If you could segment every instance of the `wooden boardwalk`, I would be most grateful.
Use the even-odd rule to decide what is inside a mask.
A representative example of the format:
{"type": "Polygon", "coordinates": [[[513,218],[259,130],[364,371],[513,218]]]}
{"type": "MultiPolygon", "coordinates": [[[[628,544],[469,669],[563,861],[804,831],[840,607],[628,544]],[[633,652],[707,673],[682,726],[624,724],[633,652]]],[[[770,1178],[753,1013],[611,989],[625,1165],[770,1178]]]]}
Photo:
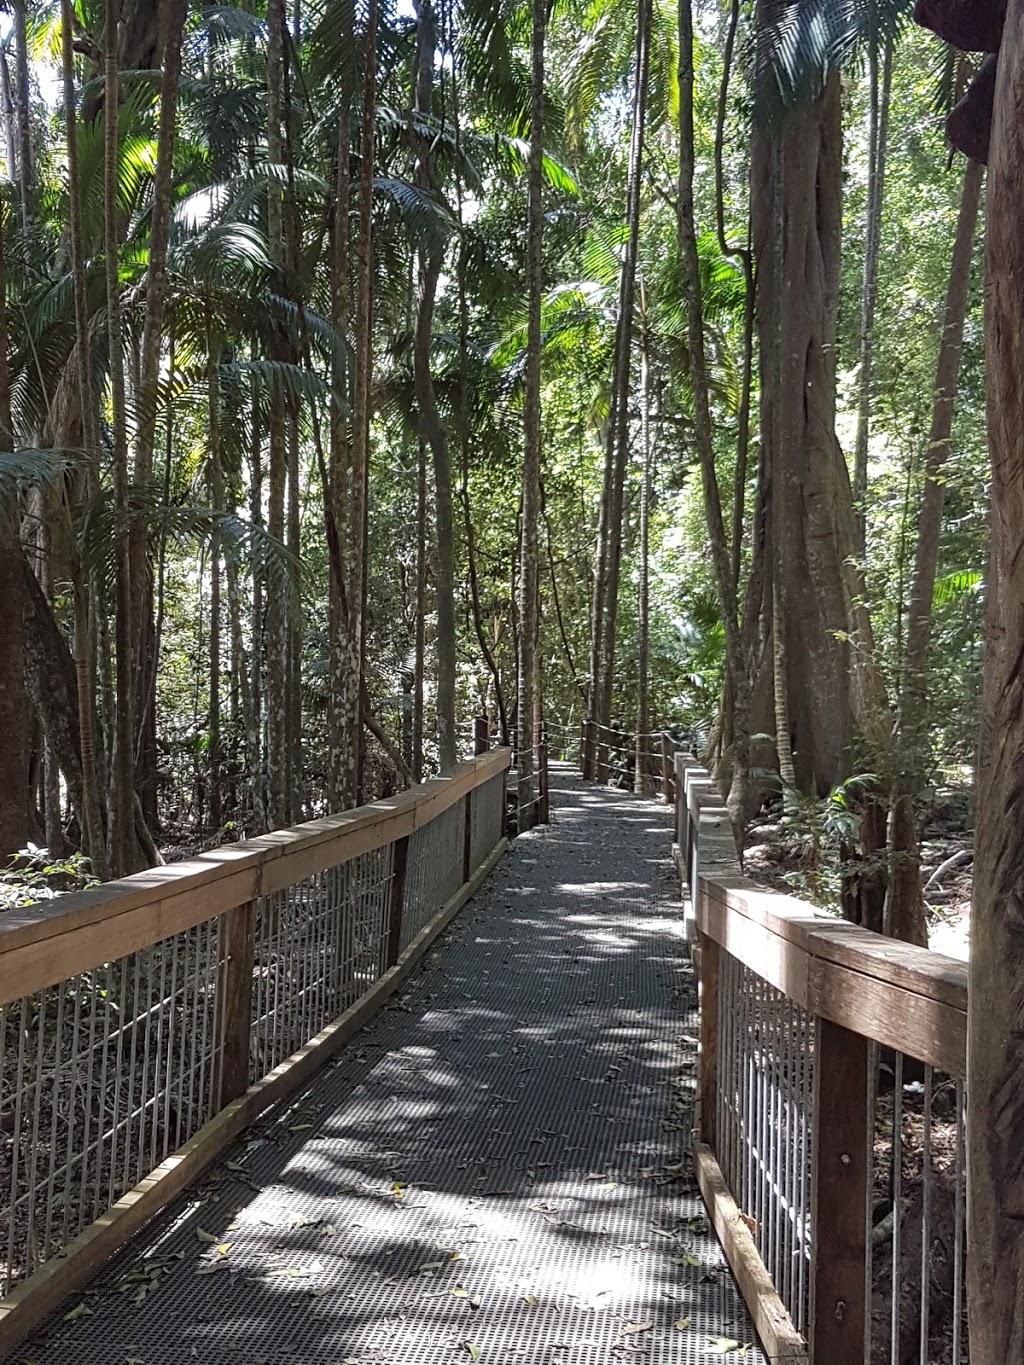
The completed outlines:
{"type": "Polygon", "coordinates": [[[633,1360],[661,1365],[728,1359],[764,1360],[689,1173],[695,1030],[693,988],[671,868],[667,808],[622,793],[584,785],[566,769],[553,771],[553,823],[518,839],[499,868],[435,948],[414,984],[296,1098],[250,1130],[208,1177],[167,1211],[84,1293],[69,1301],[15,1357],[41,1365],[370,1365],[439,1365],[453,1361],[577,1365],[633,1360]]]}

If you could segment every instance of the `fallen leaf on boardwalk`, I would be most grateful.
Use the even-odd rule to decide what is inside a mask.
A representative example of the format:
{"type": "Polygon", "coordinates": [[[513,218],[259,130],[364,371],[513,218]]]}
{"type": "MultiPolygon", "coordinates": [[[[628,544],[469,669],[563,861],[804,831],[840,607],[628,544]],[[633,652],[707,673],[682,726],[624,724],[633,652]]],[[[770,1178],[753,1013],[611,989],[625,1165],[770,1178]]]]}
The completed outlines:
{"type": "Polygon", "coordinates": [[[630,1323],[621,1329],[619,1336],[625,1336],[634,1335],[651,1330],[654,1325],[653,1320],[646,1320],[638,1323],[630,1323]]]}
{"type": "Polygon", "coordinates": [[[87,1306],[84,1302],[81,1302],[64,1315],[64,1321],[74,1321],[84,1316],[92,1314],[92,1309],[87,1306]]]}
{"type": "Polygon", "coordinates": [[[196,1236],[199,1241],[203,1243],[214,1245],[218,1244],[218,1239],[215,1235],[208,1232],[201,1227],[196,1227],[196,1236]]]}
{"type": "Polygon", "coordinates": [[[470,1298],[469,1302],[470,1308],[474,1311],[478,1311],[482,1306],[482,1298],[478,1295],[470,1298]]]}
{"type": "Polygon", "coordinates": [[[464,1347],[468,1353],[471,1360],[478,1361],[481,1357],[481,1351],[479,1347],[469,1342],[464,1342],[464,1347]]]}
{"type": "Polygon", "coordinates": [[[421,1272],[433,1272],[444,1267],[444,1261],[432,1261],[421,1264],[417,1269],[421,1272]]]}
{"type": "Polygon", "coordinates": [[[747,1347],[736,1340],[725,1338],[718,1338],[709,1340],[708,1349],[715,1354],[725,1354],[734,1353],[742,1355],[746,1353],[747,1347]]]}
{"type": "Polygon", "coordinates": [[[243,1161],[229,1161],[225,1163],[225,1168],[230,1171],[248,1173],[248,1170],[243,1161]]]}
{"type": "Polygon", "coordinates": [[[618,1188],[618,1183],[613,1181],[609,1181],[601,1187],[608,1190],[614,1190],[618,1188]]]}
{"type": "Polygon", "coordinates": [[[534,1307],[538,1306],[538,1300],[536,1296],[532,1294],[523,1295],[524,1301],[528,1306],[534,1307]]]}
{"type": "Polygon", "coordinates": [[[233,1244],[230,1242],[225,1242],[218,1244],[217,1249],[218,1253],[222,1256],[227,1256],[233,1244]]]}
{"type": "Polygon", "coordinates": [[[677,1330],[683,1331],[689,1328],[691,1320],[687,1317],[675,1321],[674,1326],[677,1330]]]}
{"type": "Polygon", "coordinates": [[[701,1264],[700,1259],[692,1254],[687,1254],[672,1258],[673,1263],[693,1268],[699,1268],[701,1264]]]}
{"type": "Polygon", "coordinates": [[[462,1285],[458,1284],[451,1290],[452,1296],[459,1298],[468,1298],[469,1296],[468,1292],[462,1285]]]}

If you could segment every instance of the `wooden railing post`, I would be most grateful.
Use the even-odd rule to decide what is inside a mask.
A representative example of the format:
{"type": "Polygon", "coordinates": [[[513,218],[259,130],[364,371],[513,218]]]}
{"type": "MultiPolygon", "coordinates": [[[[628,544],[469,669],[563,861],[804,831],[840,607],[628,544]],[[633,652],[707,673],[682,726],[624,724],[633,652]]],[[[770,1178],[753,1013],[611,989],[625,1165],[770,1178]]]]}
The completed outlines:
{"type": "Polygon", "coordinates": [[[221,1016],[224,1022],[221,1061],[220,1108],[243,1095],[249,1086],[250,1044],[252,1021],[252,992],[255,957],[255,935],[256,901],[249,901],[221,915],[219,922],[221,950],[224,966],[222,981],[223,996],[220,1002],[221,1016]]]}
{"type": "Polygon", "coordinates": [[[719,944],[698,930],[699,954],[699,1040],[700,1044],[699,1065],[698,1120],[700,1139],[716,1152],[716,1100],[718,1085],[718,1006],[720,951],[719,944]]]}
{"type": "Polygon", "coordinates": [[[474,755],[478,756],[487,752],[489,747],[489,723],[486,716],[479,716],[474,719],[474,755]]]}
{"type": "Polygon", "coordinates": [[[610,774],[610,750],[607,735],[607,729],[603,725],[599,726],[595,724],[596,740],[596,781],[601,785],[607,785],[610,774]]]}
{"type": "Polygon", "coordinates": [[[466,794],[464,806],[464,829],[462,879],[463,884],[469,881],[472,871],[472,801],[474,793],[471,791],[466,794]]]}
{"type": "Polygon", "coordinates": [[[540,730],[540,741],[538,749],[538,789],[539,793],[538,808],[538,819],[540,823],[547,824],[550,820],[549,779],[549,750],[546,726],[542,726],[540,730]]]}
{"type": "Polygon", "coordinates": [[[666,804],[673,805],[673,749],[670,736],[663,730],[660,736],[663,798],[666,804]]]}
{"type": "Polygon", "coordinates": [[[390,968],[396,965],[401,954],[402,946],[405,891],[409,844],[409,836],[403,836],[394,842],[393,868],[388,911],[388,936],[386,968],[390,968]]]}
{"type": "Polygon", "coordinates": [[[865,1270],[868,1121],[867,1116],[868,1042],[863,1036],[819,1018],[814,1065],[812,1185],[812,1244],[809,1345],[811,1365],[864,1365],[866,1298],[865,1270]]]}
{"type": "Polygon", "coordinates": [[[582,760],[581,764],[582,776],[584,780],[593,781],[596,775],[596,724],[590,719],[584,721],[582,735],[582,760]]]}

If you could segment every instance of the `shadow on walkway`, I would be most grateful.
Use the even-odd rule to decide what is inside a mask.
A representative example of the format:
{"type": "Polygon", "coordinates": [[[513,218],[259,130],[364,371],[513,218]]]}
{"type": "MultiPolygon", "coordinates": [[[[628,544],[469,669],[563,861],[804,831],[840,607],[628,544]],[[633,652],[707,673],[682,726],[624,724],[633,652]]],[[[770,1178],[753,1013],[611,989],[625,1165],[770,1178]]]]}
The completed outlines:
{"type": "Polygon", "coordinates": [[[430,1365],[479,1359],[485,1365],[590,1365],[633,1360],[655,1364],[763,1358],[687,1170],[695,1043],[691,975],[680,933],[680,905],[672,882],[666,809],[627,794],[589,787],[563,769],[553,774],[553,825],[519,837],[498,870],[435,948],[414,984],[293,1102],[248,1132],[237,1147],[19,1354],[38,1365],[321,1365],[430,1365]]]}

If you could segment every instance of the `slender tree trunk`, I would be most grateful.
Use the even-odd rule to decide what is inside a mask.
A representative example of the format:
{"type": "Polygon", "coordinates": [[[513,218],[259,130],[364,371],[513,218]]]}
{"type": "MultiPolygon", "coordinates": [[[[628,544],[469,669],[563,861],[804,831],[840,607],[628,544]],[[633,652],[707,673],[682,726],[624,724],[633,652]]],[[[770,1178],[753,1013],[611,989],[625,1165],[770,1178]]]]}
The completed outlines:
{"type": "Polygon", "coordinates": [[[691,0],[680,0],[678,14],[679,21],[680,155],[677,201],[677,227],[687,307],[687,329],[694,414],[694,437],[700,463],[703,497],[714,577],[725,630],[726,660],[733,688],[733,767],[728,806],[738,845],[745,825],[749,771],[749,679],[743,651],[737,605],[737,586],[732,577],[729,546],[724,523],[716,469],[703,324],[703,304],[693,195],[695,170],[693,28],[691,0]]]}
{"type": "Polygon", "coordinates": [[[106,0],[104,119],[104,238],[108,350],[109,354],[113,489],[115,521],[115,694],[112,737],[109,848],[112,874],[119,876],[135,871],[140,862],[136,855],[134,777],[135,676],[131,626],[132,599],[129,554],[129,493],[128,442],[119,268],[118,185],[118,124],[119,102],[118,37],[119,0],[106,0]]]}
{"type": "Polygon", "coordinates": [[[545,48],[547,12],[546,0],[532,0],[530,151],[528,173],[527,248],[526,268],[528,323],[524,405],[523,498],[519,582],[518,698],[517,719],[519,829],[531,827],[535,807],[534,716],[538,687],[537,641],[538,625],[538,566],[541,460],[541,310],[543,286],[543,171],[545,48]]]}
{"type": "Polygon", "coordinates": [[[600,698],[601,722],[608,725],[612,713],[622,544],[624,493],[629,453],[629,397],[639,239],[645,127],[649,76],[652,0],[640,0],[636,48],[636,75],[627,189],[627,216],[628,236],[621,277],[615,374],[612,385],[616,393],[610,437],[614,453],[608,512],[604,614],[600,668],[600,698]]]}
{"type": "MultiPolygon", "coordinates": [[[[251,720],[246,737],[247,768],[252,789],[252,825],[254,832],[263,832],[268,826],[268,802],[264,761],[265,750],[261,740],[264,718],[262,661],[264,657],[265,635],[264,610],[265,599],[264,582],[261,570],[254,564],[252,574],[250,629],[251,635],[251,665],[250,674],[251,720]]],[[[258,387],[254,378],[250,393],[251,430],[249,446],[250,458],[250,519],[254,527],[263,527],[263,493],[264,487],[262,453],[263,434],[260,420],[258,387]]]]}
{"type": "Polygon", "coordinates": [[[16,60],[15,105],[19,196],[24,231],[28,232],[33,220],[35,173],[31,122],[29,59],[27,37],[27,20],[25,0],[13,0],[15,54],[16,60]]]}
{"type": "Polygon", "coordinates": [[[902,669],[896,742],[897,760],[890,816],[888,896],[885,915],[886,931],[907,941],[927,945],[927,933],[914,808],[928,748],[926,692],[933,595],[938,562],[945,488],[943,473],[949,453],[983,175],[980,163],[966,161],[959,217],[948,282],[921,501],[918,513],[918,532],[902,669]]]}
{"type": "MultiPolygon", "coordinates": [[[[0,745],[0,865],[6,864],[8,856],[23,848],[35,834],[28,757],[28,734],[34,718],[26,686],[24,661],[27,647],[23,576],[26,567],[20,537],[20,519],[17,495],[6,480],[0,480],[0,659],[7,661],[0,669],[0,733],[5,739],[0,745]]],[[[13,431],[8,363],[9,347],[6,299],[7,278],[3,223],[0,217],[0,454],[13,449],[13,431]]]]}
{"type": "MultiPolygon", "coordinates": [[[[351,564],[349,596],[353,635],[358,660],[358,685],[361,698],[364,686],[366,654],[367,530],[370,451],[369,447],[374,355],[374,267],[373,194],[377,96],[377,44],[378,0],[367,0],[364,35],[364,74],[359,187],[359,218],[355,318],[355,352],[356,362],[353,410],[351,499],[349,529],[351,564]]],[[[357,707],[353,742],[358,764],[360,794],[362,789],[362,725],[357,707]]]]}
{"type": "MultiPolygon", "coordinates": [[[[330,494],[334,517],[339,528],[347,525],[348,509],[347,484],[350,475],[351,455],[350,418],[346,412],[351,392],[348,370],[341,357],[341,341],[348,336],[351,314],[350,259],[351,173],[351,97],[347,87],[342,87],[338,117],[335,207],[332,226],[331,285],[332,321],[337,333],[337,356],[333,368],[333,396],[330,427],[330,494]]],[[[359,661],[348,608],[351,588],[345,600],[332,575],[330,594],[330,683],[328,713],[328,765],[329,805],[332,810],[343,810],[356,804],[358,783],[359,689],[359,661]]],[[[343,564],[343,576],[350,578],[350,565],[343,564]]]]}
{"type": "MultiPolygon", "coordinates": [[[[272,828],[287,825],[291,806],[292,782],[289,745],[289,693],[288,688],[289,628],[289,590],[278,574],[268,579],[266,626],[267,682],[267,815],[272,828]]],[[[274,380],[271,388],[269,410],[269,481],[266,525],[271,536],[282,543],[285,539],[285,509],[287,474],[287,405],[280,383],[274,380]]],[[[283,120],[284,116],[283,74],[286,42],[284,0],[270,0],[268,11],[268,157],[278,167],[284,162],[283,120]]],[[[281,195],[277,180],[271,180],[268,187],[268,233],[271,258],[278,267],[278,279],[284,268],[284,225],[281,195]]]]}
{"type": "Polygon", "coordinates": [[[416,611],[414,657],[413,710],[413,748],[412,767],[414,782],[423,781],[424,757],[425,663],[425,623],[426,617],[428,540],[427,529],[427,476],[425,444],[421,438],[418,443],[416,537],[416,611]]]}
{"type": "Polygon", "coordinates": [[[469,344],[469,314],[467,290],[467,245],[463,215],[463,199],[458,70],[457,62],[452,63],[452,116],[455,127],[455,174],[459,248],[457,267],[458,299],[458,337],[459,375],[456,423],[461,459],[461,495],[473,624],[482,656],[492,680],[502,743],[508,743],[508,716],[499,667],[487,636],[482,615],[475,537],[469,488],[472,418],[470,403],[469,344]]]}
{"type": "Polygon", "coordinates": [[[8,47],[6,43],[0,45],[0,113],[2,117],[7,178],[13,182],[17,182],[17,152],[14,104],[11,86],[8,47]]]}
{"type": "MultiPolygon", "coordinates": [[[[210,570],[211,586],[210,611],[208,751],[208,794],[209,821],[213,834],[221,828],[223,821],[222,793],[221,712],[221,563],[219,536],[214,532],[210,547],[210,570]]],[[[219,374],[220,366],[219,345],[211,340],[208,344],[208,480],[212,511],[222,513],[224,509],[224,482],[221,451],[219,374]]]]}
{"type": "Polygon", "coordinates": [[[986,337],[989,445],[991,460],[991,547],[987,577],[986,646],[982,686],[968,1009],[968,1295],[972,1365],[1022,1365],[1024,1358],[1024,1023],[1024,786],[1021,782],[1021,756],[1024,746],[1024,504],[1024,252],[1024,0],[1009,0],[999,59],[988,169],[986,337]]]}
{"type": "Polygon", "coordinates": [[[635,791],[646,795],[650,787],[650,748],[648,737],[650,722],[649,636],[650,632],[649,569],[650,509],[652,474],[652,454],[650,428],[650,361],[645,290],[641,280],[640,287],[641,302],[640,379],[642,474],[641,476],[639,546],[639,578],[637,624],[638,637],[637,658],[637,699],[635,753],[635,791]]]}
{"type": "Polygon", "coordinates": [[[877,41],[869,44],[869,86],[870,90],[868,195],[867,200],[858,387],[858,415],[855,445],[853,493],[855,503],[857,551],[863,558],[866,544],[866,503],[868,487],[867,471],[871,397],[871,379],[874,351],[874,318],[876,309],[887,149],[893,49],[892,34],[885,34],[880,79],[877,41]]]}
{"type": "MultiPolygon", "coordinates": [[[[86,453],[84,480],[86,502],[94,498],[98,483],[98,438],[96,404],[90,370],[91,353],[86,289],[87,279],[82,233],[77,115],[74,76],[74,34],[72,0],[61,0],[63,92],[66,132],[69,232],[75,319],[75,346],[82,438],[86,453]]],[[[76,546],[72,564],[75,654],[82,789],[82,844],[97,878],[105,881],[109,873],[102,812],[100,768],[101,752],[97,740],[95,638],[91,626],[90,583],[76,546]]]]}
{"type": "MultiPolygon", "coordinates": [[[[456,695],[455,549],[451,458],[446,432],[438,410],[431,371],[431,353],[435,299],[444,253],[440,241],[430,241],[420,249],[420,294],[414,341],[414,379],[420,431],[431,452],[433,460],[436,530],[435,590],[436,594],[437,718],[439,761],[443,771],[457,762],[456,695]]],[[[435,17],[431,0],[417,0],[417,49],[414,112],[423,118],[431,112],[436,44],[435,17]]],[[[416,183],[428,192],[436,189],[430,141],[416,133],[416,183]]]]}

